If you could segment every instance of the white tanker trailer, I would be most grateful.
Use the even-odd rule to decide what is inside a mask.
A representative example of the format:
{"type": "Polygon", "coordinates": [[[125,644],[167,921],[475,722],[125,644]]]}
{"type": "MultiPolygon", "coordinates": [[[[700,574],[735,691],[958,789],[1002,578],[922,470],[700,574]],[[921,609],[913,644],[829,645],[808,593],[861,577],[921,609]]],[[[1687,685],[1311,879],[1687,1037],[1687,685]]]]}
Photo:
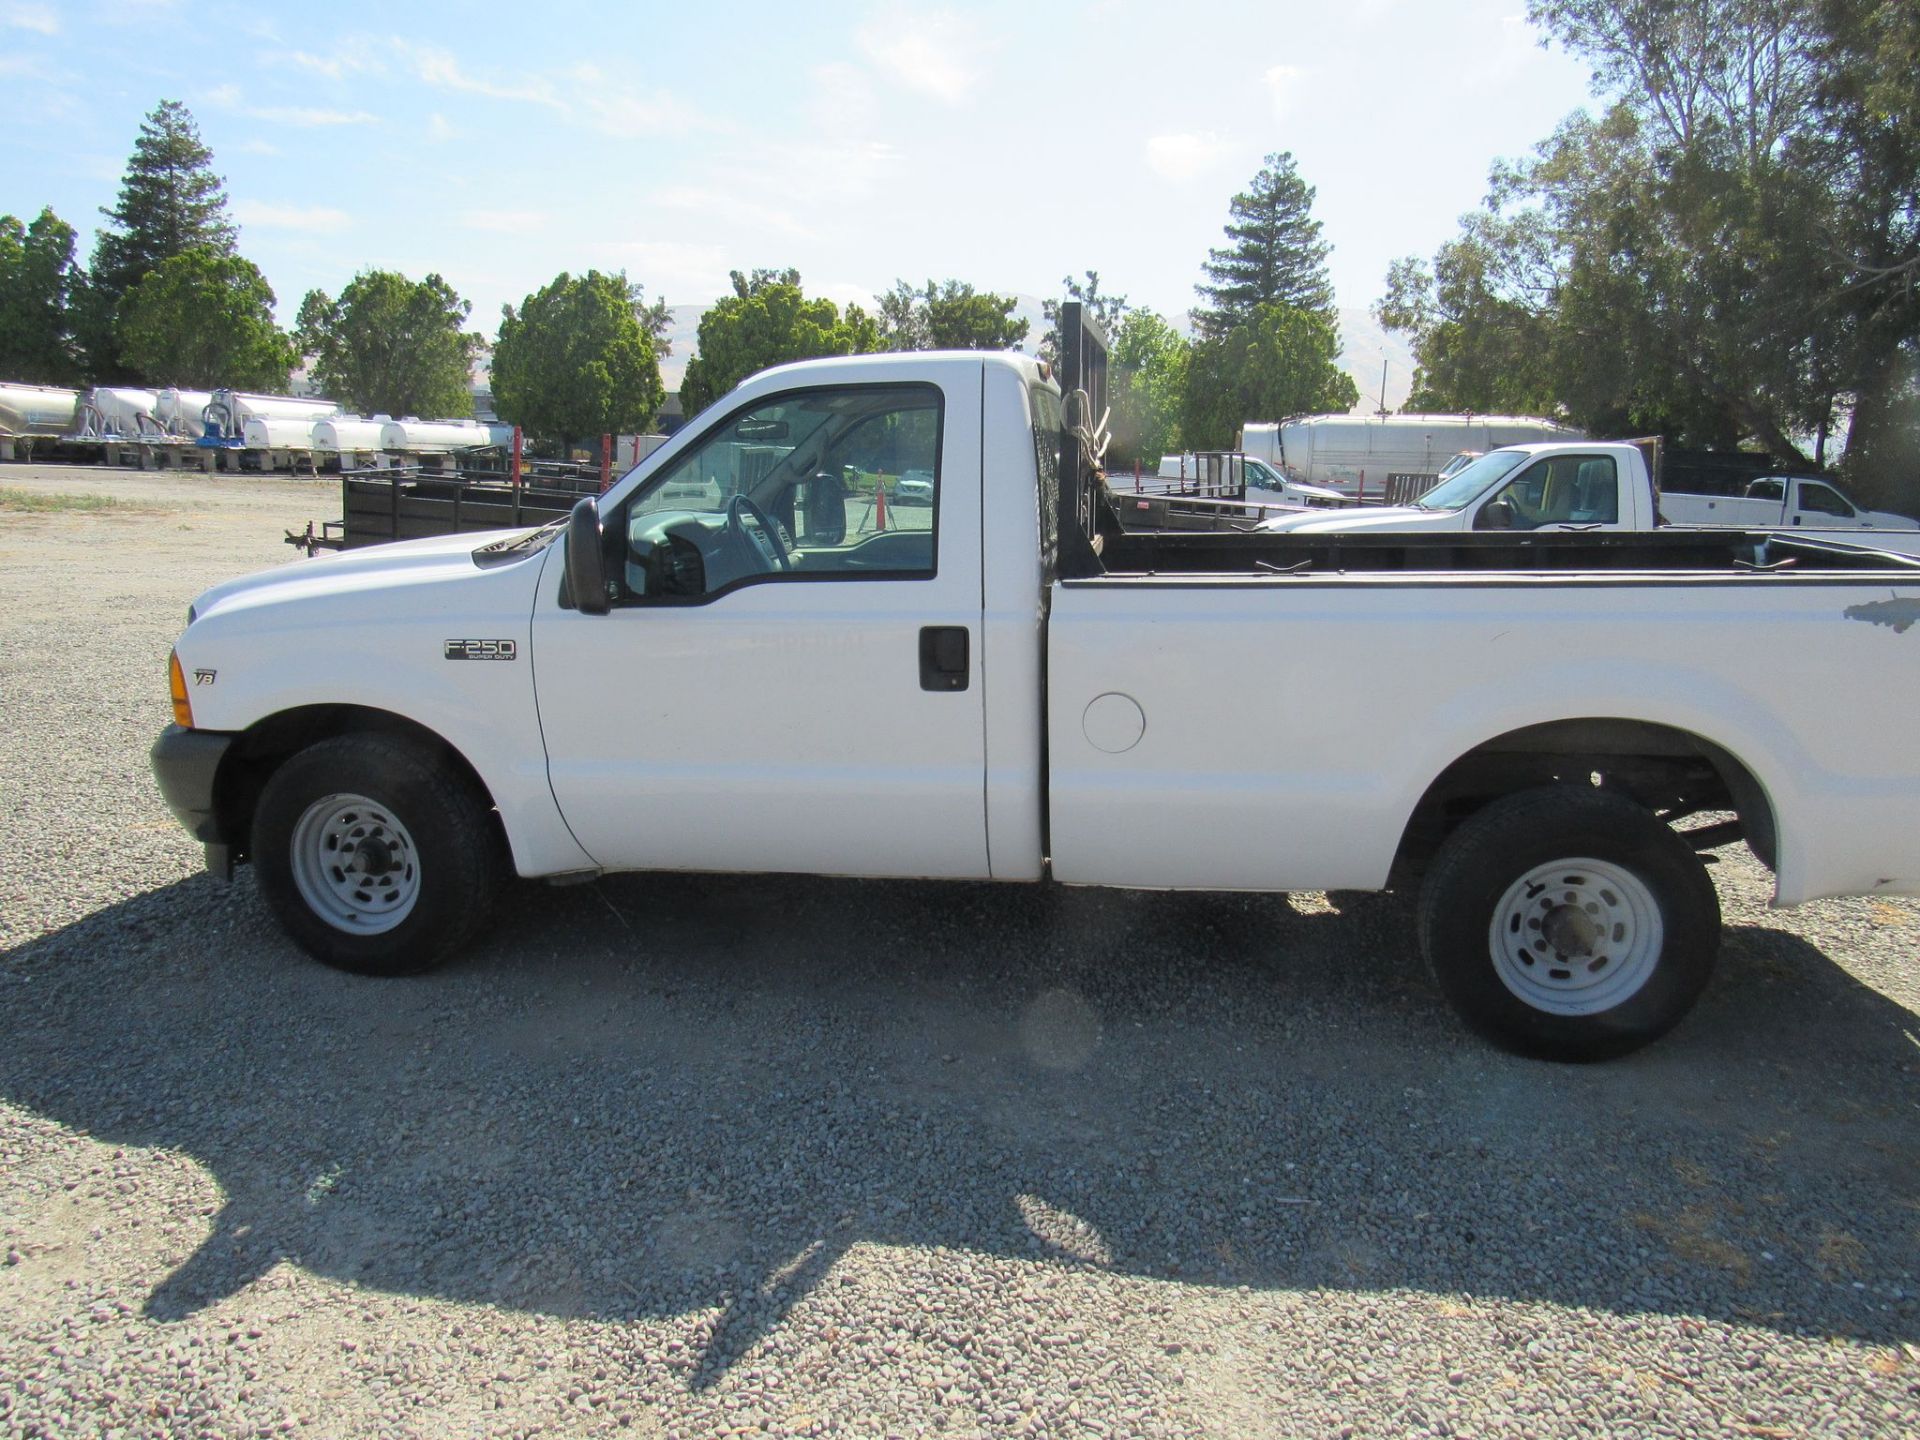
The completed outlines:
{"type": "Polygon", "coordinates": [[[198,391],[169,388],[158,393],[154,411],[154,419],[167,434],[196,441],[204,433],[204,412],[213,397],[211,392],[198,391]]]}
{"type": "Polygon", "coordinates": [[[245,419],[242,434],[244,447],[250,450],[283,450],[306,451],[313,448],[313,421],[307,418],[272,416],[253,416],[245,419]]]}
{"type": "Polygon", "coordinates": [[[1293,481],[1336,489],[1349,497],[1387,498],[1396,487],[1421,493],[1451,458],[1462,451],[1486,451],[1514,444],[1585,439],[1584,433],[1538,417],[1455,414],[1368,416],[1339,414],[1300,417],[1282,422],[1249,422],[1241,431],[1240,450],[1268,462],[1293,481]]]}
{"type": "Polygon", "coordinates": [[[0,383],[0,436],[13,437],[41,436],[46,437],[65,435],[74,429],[79,403],[79,392],[72,389],[16,383],[0,383]]]}
{"type": "Polygon", "coordinates": [[[512,443],[512,426],[484,424],[471,419],[451,420],[424,420],[408,418],[389,422],[383,428],[381,450],[400,453],[434,453],[512,443]]]}
{"type": "Polygon", "coordinates": [[[391,417],[384,416],[368,418],[349,416],[336,416],[315,421],[312,428],[312,446],[316,452],[346,454],[383,450],[383,432],[391,417]]]}
{"type": "Polygon", "coordinates": [[[245,439],[247,422],[254,419],[279,421],[296,420],[305,422],[309,433],[300,441],[300,448],[308,448],[312,422],[339,413],[339,404],[325,399],[256,394],[223,388],[214,391],[205,409],[208,438],[252,445],[245,439]]]}
{"type": "Polygon", "coordinates": [[[134,387],[109,387],[95,386],[79,402],[76,438],[90,440],[128,440],[157,437],[164,434],[155,414],[158,398],[156,391],[134,387]]]}

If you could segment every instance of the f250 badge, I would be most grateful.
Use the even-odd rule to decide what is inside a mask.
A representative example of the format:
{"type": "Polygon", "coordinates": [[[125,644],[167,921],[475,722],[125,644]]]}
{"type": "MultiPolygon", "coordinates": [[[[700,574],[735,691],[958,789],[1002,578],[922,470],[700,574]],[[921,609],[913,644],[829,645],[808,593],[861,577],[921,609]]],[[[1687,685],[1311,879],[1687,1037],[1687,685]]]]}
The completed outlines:
{"type": "Polygon", "coordinates": [[[447,639],[444,643],[444,658],[448,660],[512,661],[517,658],[517,645],[513,639],[447,639]]]}

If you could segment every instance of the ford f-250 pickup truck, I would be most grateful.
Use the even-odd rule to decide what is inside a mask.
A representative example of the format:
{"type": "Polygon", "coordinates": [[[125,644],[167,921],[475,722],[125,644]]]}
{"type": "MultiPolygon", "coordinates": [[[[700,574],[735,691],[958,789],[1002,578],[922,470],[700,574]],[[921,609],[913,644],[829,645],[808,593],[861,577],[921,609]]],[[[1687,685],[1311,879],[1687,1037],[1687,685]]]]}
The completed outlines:
{"type": "Polygon", "coordinates": [[[1449,1000],[1483,1035],[1525,1053],[1587,1059],[1631,1051],[1679,1021],[1709,979],[1721,922],[1702,851],[1743,837],[1774,870],[1780,904],[1845,893],[1920,894],[1920,780],[1908,720],[1920,705],[1920,564],[1880,553],[1727,533],[1336,537],[1122,532],[1094,479],[1086,400],[1021,355],[927,354],[806,361],[752,377],[606,494],[540,530],[436,538],[307,559],[216,587],[196,600],[170,663],[176,716],[152,754],[162,793],[220,871],[250,858],[266,898],[297,942],[329,964],[386,975],[430,967],[472,937],[509,873],[557,879],[647,869],[953,878],[1224,891],[1375,889],[1422,875],[1418,936],[1449,1000]],[[928,472],[934,494],[876,534],[848,525],[848,467],[854,474],[928,472]]]}
{"type": "Polygon", "coordinates": [[[1651,530],[1665,524],[1762,531],[1775,529],[1920,555],[1920,522],[1900,515],[1859,509],[1825,481],[1773,476],[1753,482],[1746,497],[1718,497],[1660,491],[1637,442],[1536,442],[1506,447],[1478,456],[1408,505],[1264,517],[1248,508],[1245,522],[1273,532],[1320,533],[1593,530],[1651,530]]]}

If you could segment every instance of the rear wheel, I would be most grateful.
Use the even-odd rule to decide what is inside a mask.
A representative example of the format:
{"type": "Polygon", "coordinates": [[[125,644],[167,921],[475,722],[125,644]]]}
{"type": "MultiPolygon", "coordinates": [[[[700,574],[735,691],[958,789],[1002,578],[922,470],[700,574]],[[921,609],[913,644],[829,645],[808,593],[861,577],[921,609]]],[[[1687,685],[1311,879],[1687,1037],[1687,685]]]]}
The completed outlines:
{"type": "Polygon", "coordinates": [[[1420,942],[1443,992],[1467,1025],[1506,1049],[1543,1058],[1582,1061],[1622,1056],[1667,1032],[1690,1010],[1710,977],[1719,944],[1720,914],[1711,878],[1686,842],[1649,811],[1621,796],[1594,789],[1560,786],[1524,792],[1495,801],[1459,827],[1444,843],[1422,891],[1419,919],[1420,942]]]}
{"type": "Polygon", "coordinates": [[[323,740],[294,755],[268,780],[255,815],[252,847],[261,887],[283,926],[302,948],[329,965],[363,974],[394,975],[424,971],[449,957],[471,937],[487,913],[503,877],[503,857],[489,807],[470,783],[422,745],[393,736],[352,735],[323,740]]]}

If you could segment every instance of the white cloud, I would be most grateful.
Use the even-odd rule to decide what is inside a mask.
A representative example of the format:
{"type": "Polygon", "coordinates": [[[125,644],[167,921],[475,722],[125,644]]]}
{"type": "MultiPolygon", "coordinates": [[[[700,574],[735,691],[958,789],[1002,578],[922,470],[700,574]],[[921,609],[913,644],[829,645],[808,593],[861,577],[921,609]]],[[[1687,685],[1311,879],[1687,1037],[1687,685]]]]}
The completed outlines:
{"type": "Polygon", "coordinates": [[[459,137],[460,133],[442,114],[435,112],[429,116],[428,139],[435,143],[444,143],[459,137]]]}
{"type": "Polygon", "coordinates": [[[1164,178],[1179,181],[1191,179],[1217,166],[1228,150],[1228,143],[1219,136],[1209,133],[1179,133],[1152,137],[1146,143],[1144,157],[1149,168],[1164,178]]]}
{"type": "Polygon", "coordinates": [[[249,117],[273,123],[306,128],[321,128],[380,123],[380,117],[364,110],[351,111],[320,107],[280,106],[254,106],[246,104],[243,93],[237,85],[228,82],[205,93],[209,103],[220,108],[234,110],[249,117]]]}
{"type": "Polygon", "coordinates": [[[729,270],[736,265],[720,247],[668,241],[623,241],[602,243],[588,247],[590,256],[624,270],[651,295],[682,294],[717,298],[730,292],[729,270]]]}
{"type": "Polygon", "coordinates": [[[234,215],[241,225],[264,229],[279,229],[313,233],[337,233],[353,226],[352,217],[342,210],[326,207],[309,207],[239,199],[233,206],[234,215]]]}
{"type": "Polygon", "coordinates": [[[905,88],[923,93],[950,105],[960,103],[975,89],[981,78],[980,62],[985,46],[976,31],[953,12],[941,10],[918,13],[894,7],[857,28],[854,39],[860,51],[882,77],[905,88]]]}
{"type": "Polygon", "coordinates": [[[467,229],[505,234],[530,234],[546,229],[550,220],[549,212],[531,210],[489,209],[467,211],[461,213],[460,222],[467,229]]]}
{"type": "Polygon", "coordinates": [[[699,125],[699,115],[689,106],[663,89],[649,94],[638,92],[604,75],[595,65],[583,64],[575,68],[572,79],[585,109],[599,129],[618,137],[683,134],[699,125]]]}
{"type": "Polygon", "coordinates": [[[457,57],[447,50],[415,45],[400,40],[399,47],[409,55],[416,75],[424,84],[447,91],[476,95],[492,99],[527,102],[559,110],[567,108],[556,94],[550,79],[539,76],[517,83],[493,80],[468,73],[457,57]]]}
{"type": "Polygon", "coordinates": [[[279,156],[282,152],[278,147],[266,141],[254,138],[242,142],[229,148],[238,153],[265,156],[279,156]]]}
{"type": "Polygon", "coordinates": [[[380,123],[380,117],[364,110],[349,111],[314,107],[247,107],[245,113],[253,117],[270,122],[305,128],[321,128],[380,123]]]}
{"type": "Polygon", "coordinates": [[[1275,118],[1285,118],[1297,103],[1300,83],[1306,73],[1294,65],[1276,64],[1263,71],[1262,79],[1271,97],[1272,109],[1275,118]]]}
{"type": "Polygon", "coordinates": [[[59,19],[48,6],[37,4],[12,4],[0,9],[0,22],[14,28],[31,31],[47,36],[53,36],[59,33],[61,27],[59,19]]]}
{"type": "Polygon", "coordinates": [[[304,70],[331,80],[340,80],[350,75],[383,72],[385,67],[379,60],[361,52],[345,52],[328,55],[317,55],[306,51],[292,50],[269,56],[275,63],[304,70]]]}
{"type": "Polygon", "coordinates": [[[814,233],[799,222],[790,211],[769,206],[762,199],[715,189],[681,186],[657,192],[649,198],[649,203],[658,208],[686,212],[750,233],[755,230],[774,232],[800,238],[809,237],[814,233]]]}

